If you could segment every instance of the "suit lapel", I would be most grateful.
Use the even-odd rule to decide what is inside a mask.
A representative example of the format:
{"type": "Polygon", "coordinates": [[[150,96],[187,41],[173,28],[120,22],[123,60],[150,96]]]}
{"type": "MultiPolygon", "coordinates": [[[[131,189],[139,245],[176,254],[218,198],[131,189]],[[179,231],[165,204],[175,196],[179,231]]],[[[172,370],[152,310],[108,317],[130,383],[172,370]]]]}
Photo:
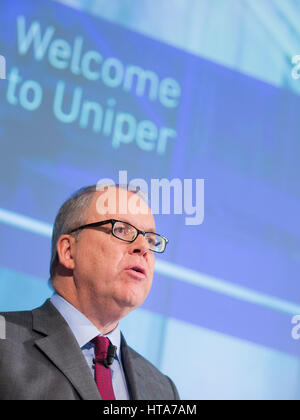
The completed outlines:
{"type": "Polygon", "coordinates": [[[150,390],[144,389],[143,385],[145,382],[143,372],[139,370],[135,363],[134,359],[123,335],[121,333],[121,350],[122,364],[130,396],[131,400],[149,400],[149,394],[150,390]]]}
{"type": "Polygon", "coordinates": [[[35,344],[68,379],[79,394],[83,400],[97,400],[101,399],[100,395],[87,363],[77,342],[67,323],[48,299],[43,306],[32,311],[33,315],[33,329],[45,335],[45,336],[36,340],[35,344]]]}

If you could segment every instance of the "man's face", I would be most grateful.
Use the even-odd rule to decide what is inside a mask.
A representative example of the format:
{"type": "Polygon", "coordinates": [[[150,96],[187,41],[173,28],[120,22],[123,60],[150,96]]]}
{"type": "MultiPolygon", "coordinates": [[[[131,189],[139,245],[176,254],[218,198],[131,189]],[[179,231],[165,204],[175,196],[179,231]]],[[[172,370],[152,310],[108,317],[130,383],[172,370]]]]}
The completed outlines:
{"type": "MultiPolygon", "coordinates": [[[[138,235],[135,241],[131,243],[120,240],[111,234],[112,227],[110,223],[101,227],[83,229],[74,244],[74,265],[73,276],[80,299],[94,306],[101,305],[101,309],[109,311],[122,309],[123,315],[140,306],[148,295],[151,287],[154,269],[155,257],[154,253],[148,249],[148,244],[143,235],[138,235]],[[129,267],[138,266],[144,268],[145,274],[137,273],[129,267]]],[[[144,213],[134,214],[129,205],[130,199],[138,199],[136,195],[123,189],[109,188],[106,193],[96,192],[89,209],[86,224],[109,219],[114,219],[130,223],[142,231],[155,232],[155,226],[154,219],[149,208],[143,200],[139,198],[139,204],[144,213]],[[103,198],[102,194],[109,198],[108,204],[112,203],[116,196],[116,209],[108,207],[108,212],[100,215],[96,208],[103,208],[103,198]],[[122,210],[119,205],[123,206],[122,210]]]]}

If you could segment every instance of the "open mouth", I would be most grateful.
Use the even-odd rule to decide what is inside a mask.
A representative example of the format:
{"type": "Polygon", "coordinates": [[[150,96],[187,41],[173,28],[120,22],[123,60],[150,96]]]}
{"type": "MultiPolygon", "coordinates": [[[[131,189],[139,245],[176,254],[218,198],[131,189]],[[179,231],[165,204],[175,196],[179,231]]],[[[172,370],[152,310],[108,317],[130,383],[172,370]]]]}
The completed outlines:
{"type": "Polygon", "coordinates": [[[132,267],[131,269],[137,272],[139,272],[145,274],[145,273],[143,269],[138,267],[132,267]]]}
{"type": "Polygon", "coordinates": [[[137,266],[131,266],[133,267],[129,267],[125,270],[128,270],[133,273],[137,273],[135,274],[140,277],[140,278],[145,276],[145,269],[141,268],[143,267],[137,266]]]}

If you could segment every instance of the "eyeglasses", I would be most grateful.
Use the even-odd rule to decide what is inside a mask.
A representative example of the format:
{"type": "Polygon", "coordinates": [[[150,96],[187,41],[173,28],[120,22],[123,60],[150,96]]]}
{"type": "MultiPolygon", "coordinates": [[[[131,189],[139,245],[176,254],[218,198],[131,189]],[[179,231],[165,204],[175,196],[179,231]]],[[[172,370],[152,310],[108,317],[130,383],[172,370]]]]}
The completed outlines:
{"type": "Polygon", "coordinates": [[[112,227],[112,235],[121,240],[128,242],[133,242],[137,238],[139,234],[142,234],[148,242],[149,250],[160,253],[163,253],[165,249],[168,242],[168,239],[163,236],[153,232],[145,232],[138,229],[132,225],[126,222],[120,221],[113,219],[87,224],[76,228],[69,232],[69,235],[77,231],[87,228],[95,228],[106,224],[111,223],[112,227]]]}

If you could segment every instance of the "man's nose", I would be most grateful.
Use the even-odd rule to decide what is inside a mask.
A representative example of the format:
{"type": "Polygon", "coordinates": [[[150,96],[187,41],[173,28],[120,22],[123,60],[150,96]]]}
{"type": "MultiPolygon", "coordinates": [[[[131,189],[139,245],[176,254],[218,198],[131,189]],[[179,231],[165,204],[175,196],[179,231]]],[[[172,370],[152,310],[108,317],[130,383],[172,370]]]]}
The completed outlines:
{"type": "Polygon", "coordinates": [[[139,234],[135,240],[131,243],[131,252],[134,253],[138,253],[142,255],[143,255],[146,253],[150,252],[149,247],[149,245],[147,239],[141,234],[139,234]]]}

